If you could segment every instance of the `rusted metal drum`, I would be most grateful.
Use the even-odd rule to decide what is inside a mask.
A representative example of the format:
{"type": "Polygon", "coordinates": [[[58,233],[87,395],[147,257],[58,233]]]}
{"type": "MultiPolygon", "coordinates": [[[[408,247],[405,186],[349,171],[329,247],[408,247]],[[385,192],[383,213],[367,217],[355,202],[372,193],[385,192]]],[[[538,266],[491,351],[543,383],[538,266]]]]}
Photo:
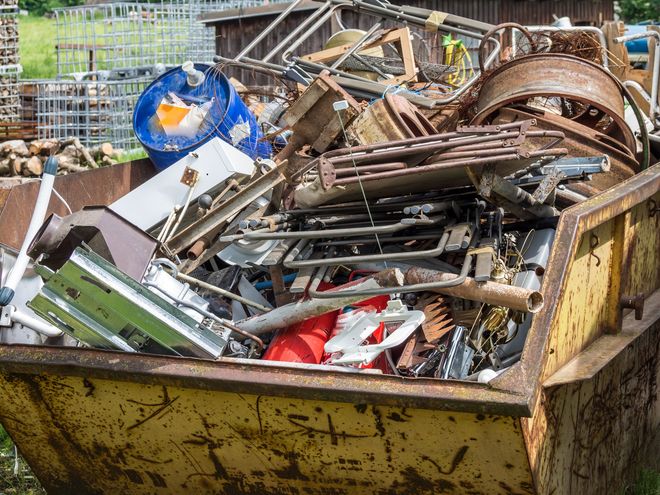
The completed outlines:
{"type": "Polygon", "coordinates": [[[514,103],[524,103],[533,98],[554,98],[582,104],[585,108],[583,112],[576,112],[572,117],[575,121],[591,127],[595,126],[605,117],[611,119],[604,132],[622,143],[630,150],[636,150],[636,142],[633,134],[624,119],[624,105],[620,83],[608,72],[596,64],[574,56],[562,54],[547,53],[524,56],[516,59],[499,67],[486,77],[481,87],[477,107],[477,114],[473,120],[472,124],[482,124],[499,109],[514,103]]]}

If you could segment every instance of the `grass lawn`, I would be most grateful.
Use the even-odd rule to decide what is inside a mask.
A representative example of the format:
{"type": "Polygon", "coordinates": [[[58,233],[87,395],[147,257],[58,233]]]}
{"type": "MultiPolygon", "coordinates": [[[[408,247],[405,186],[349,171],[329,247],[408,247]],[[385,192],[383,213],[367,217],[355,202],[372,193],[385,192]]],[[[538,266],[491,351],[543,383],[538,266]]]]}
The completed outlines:
{"type": "Polygon", "coordinates": [[[20,16],[18,20],[19,24],[19,40],[20,62],[23,67],[22,79],[31,79],[54,78],[56,74],[56,54],[55,50],[56,36],[55,19],[49,19],[44,17],[28,16],[20,16]]]}

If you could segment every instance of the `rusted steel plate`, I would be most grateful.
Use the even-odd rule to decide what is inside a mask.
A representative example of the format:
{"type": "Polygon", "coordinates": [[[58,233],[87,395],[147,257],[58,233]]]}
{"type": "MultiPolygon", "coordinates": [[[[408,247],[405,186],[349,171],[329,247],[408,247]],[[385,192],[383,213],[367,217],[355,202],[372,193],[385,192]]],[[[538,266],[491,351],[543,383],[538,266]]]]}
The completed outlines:
{"type": "MultiPolygon", "coordinates": [[[[73,212],[87,205],[107,205],[125,194],[153,176],[157,172],[148,159],[144,159],[57,177],[54,188],[64,199],[73,212]]],[[[0,244],[19,250],[30,221],[40,182],[35,180],[0,191],[0,244]]],[[[61,216],[67,215],[69,211],[61,199],[54,194],[49,204],[48,213],[56,213],[61,216]]]]}
{"type": "MultiPolygon", "coordinates": [[[[534,493],[518,419],[505,416],[392,407],[364,401],[355,404],[284,397],[203,390],[182,385],[150,384],[52,373],[38,367],[27,373],[0,372],[0,414],[8,430],[49,494],[87,494],[110,493],[135,494],[171,493],[340,495],[370,493],[377,495],[459,493],[491,494],[534,493]]],[[[121,370],[123,359],[116,359],[114,365],[121,370]]]]}

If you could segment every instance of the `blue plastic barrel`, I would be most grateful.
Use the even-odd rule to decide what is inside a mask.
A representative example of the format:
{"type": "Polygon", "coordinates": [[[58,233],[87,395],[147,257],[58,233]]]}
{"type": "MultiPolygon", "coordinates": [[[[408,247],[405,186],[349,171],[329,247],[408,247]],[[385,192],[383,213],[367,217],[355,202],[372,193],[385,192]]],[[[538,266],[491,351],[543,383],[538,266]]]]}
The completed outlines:
{"type": "Polygon", "coordinates": [[[253,158],[270,158],[272,151],[270,144],[265,140],[254,116],[240,98],[228,79],[218,70],[207,64],[195,64],[195,69],[205,73],[205,80],[200,86],[192,87],[187,84],[186,73],[179,67],[164,73],[150,84],[138,99],[133,116],[133,126],[136,136],[158,170],[163,170],[196,149],[209,140],[217,136],[253,158]],[[200,103],[214,98],[214,102],[204,122],[194,137],[174,136],[167,136],[158,122],[156,111],[161,101],[171,91],[185,101],[200,103]]]}

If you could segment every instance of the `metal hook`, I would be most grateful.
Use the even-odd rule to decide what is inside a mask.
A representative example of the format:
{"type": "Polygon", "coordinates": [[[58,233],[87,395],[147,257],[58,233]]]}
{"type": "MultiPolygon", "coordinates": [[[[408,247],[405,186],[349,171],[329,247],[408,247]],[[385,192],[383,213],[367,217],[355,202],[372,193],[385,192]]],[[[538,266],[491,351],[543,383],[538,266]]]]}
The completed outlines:
{"type": "Polygon", "coordinates": [[[597,259],[595,267],[599,267],[601,262],[601,261],[600,257],[595,254],[594,254],[593,250],[599,245],[599,239],[597,235],[593,233],[591,233],[590,242],[590,255],[597,259]]]}

